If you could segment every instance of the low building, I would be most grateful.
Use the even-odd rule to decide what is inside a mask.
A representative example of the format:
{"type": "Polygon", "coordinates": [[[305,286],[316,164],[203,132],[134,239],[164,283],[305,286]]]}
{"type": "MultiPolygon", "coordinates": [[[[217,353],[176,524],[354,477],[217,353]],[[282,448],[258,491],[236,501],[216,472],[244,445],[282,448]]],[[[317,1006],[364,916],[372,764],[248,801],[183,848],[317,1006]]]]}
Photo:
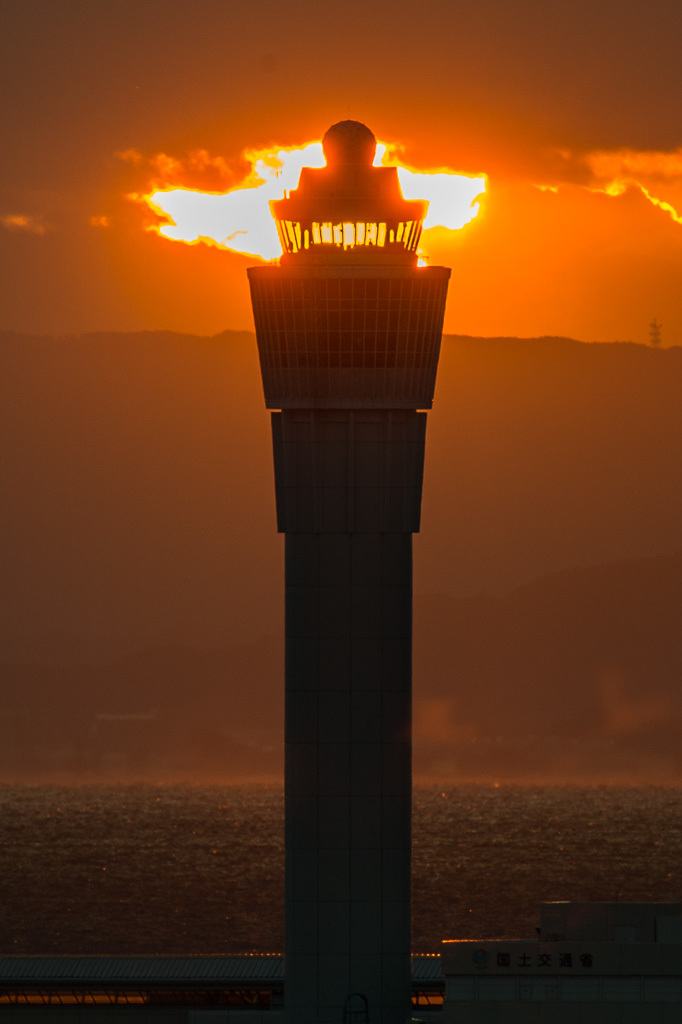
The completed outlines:
{"type": "MultiPolygon", "coordinates": [[[[144,1024],[233,1024],[240,1021],[250,1024],[276,1024],[283,1021],[284,957],[280,955],[198,956],[22,956],[0,957],[0,1021],[10,1024],[42,1024],[57,1017],[62,1024],[121,1024],[144,1020],[144,1024]]],[[[422,1021],[441,1017],[444,989],[439,955],[412,957],[412,1015],[422,1021]]],[[[347,1021],[361,1023],[365,1014],[356,1015],[350,1007],[347,1021]]]]}
{"type": "Polygon", "coordinates": [[[543,904],[536,940],[486,941],[468,940],[444,941],[441,961],[447,983],[442,1024],[576,1024],[678,1024],[682,1018],[682,906],[678,903],[594,903],[562,902],[543,904]]]}

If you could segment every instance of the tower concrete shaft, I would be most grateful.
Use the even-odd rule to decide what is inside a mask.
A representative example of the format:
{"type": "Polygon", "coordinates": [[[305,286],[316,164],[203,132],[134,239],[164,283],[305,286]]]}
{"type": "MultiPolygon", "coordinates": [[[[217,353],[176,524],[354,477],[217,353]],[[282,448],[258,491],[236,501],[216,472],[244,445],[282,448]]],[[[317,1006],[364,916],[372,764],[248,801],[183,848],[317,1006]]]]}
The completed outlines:
{"type": "Polygon", "coordinates": [[[273,206],[285,252],[280,265],[248,270],[266,401],[272,415],[278,530],[286,535],[285,812],[286,1017],[288,1024],[340,1024],[344,1021],[402,1024],[410,1017],[411,690],[412,536],[419,528],[426,413],[432,402],[449,270],[417,267],[415,252],[427,204],[403,201],[394,169],[372,167],[366,127],[344,121],[325,136],[328,167],[320,171],[303,170],[298,190],[273,206]]]}

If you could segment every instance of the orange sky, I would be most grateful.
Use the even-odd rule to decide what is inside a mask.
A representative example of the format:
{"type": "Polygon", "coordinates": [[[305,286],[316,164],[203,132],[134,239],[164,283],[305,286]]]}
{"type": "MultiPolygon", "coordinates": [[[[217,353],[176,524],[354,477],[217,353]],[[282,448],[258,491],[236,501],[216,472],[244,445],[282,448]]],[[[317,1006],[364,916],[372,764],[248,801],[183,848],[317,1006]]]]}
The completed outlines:
{"type": "Polygon", "coordinates": [[[647,340],[651,318],[661,320],[665,345],[682,340],[682,128],[682,73],[678,53],[682,8],[670,1],[580,0],[570,5],[489,0],[473,5],[436,0],[418,14],[407,2],[264,3],[254,7],[207,0],[196,3],[81,0],[58,6],[46,0],[8,0],[2,44],[9,104],[5,104],[0,199],[0,251],[5,269],[0,328],[46,333],[159,328],[208,334],[252,325],[245,269],[254,260],[201,245],[187,247],[144,231],[146,210],[126,197],[164,182],[224,191],[242,182],[250,167],[244,151],[314,141],[332,122],[349,116],[366,121],[380,138],[403,146],[404,162],[419,170],[443,167],[488,177],[488,191],[479,217],[461,231],[442,232],[428,240],[432,261],[454,267],[445,331],[481,335],[567,335],[586,340],[647,340]]]}
{"type": "MultiPolygon", "coordinates": [[[[416,611],[416,679],[441,679],[423,728],[443,711],[453,663],[464,683],[453,700],[493,695],[469,673],[450,625],[463,601],[484,633],[488,626],[476,594],[501,594],[551,573],[676,553],[682,505],[678,358],[682,341],[682,5],[679,0],[469,0],[391,0],[259,0],[4,0],[0,50],[4,89],[0,173],[0,330],[50,335],[157,330],[213,335],[226,329],[253,329],[246,270],[254,259],[199,243],[191,246],[159,237],[149,208],[132,197],[159,187],[182,186],[223,193],[250,180],[249,152],[304,145],[343,118],[363,120],[417,171],[443,168],[488,178],[479,216],[458,232],[435,228],[427,239],[431,261],[453,267],[444,330],[459,335],[563,335],[587,341],[646,341],[653,316],[663,324],[664,353],[634,346],[452,340],[443,347],[435,406],[430,416],[422,534],[415,542],[415,592],[445,597],[416,611]],[[453,641],[450,649],[432,644],[426,622],[453,641]]],[[[118,335],[57,344],[5,338],[1,441],[4,445],[5,632],[19,652],[45,649],[63,674],[45,677],[66,715],[77,702],[59,645],[101,665],[129,645],[203,644],[218,651],[280,630],[282,539],[275,532],[271,451],[253,338],[226,335],[198,345],[193,337],[118,335]]],[[[614,613],[591,576],[578,584],[558,582],[556,659],[543,662],[543,582],[534,601],[519,596],[529,661],[502,652],[489,675],[516,715],[514,680],[536,667],[537,708],[543,709],[545,680],[554,680],[556,722],[566,709],[589,725],[604,711],[602,734],[625,734],[640,715],[645,753],[667,743],[678,764],[678,716],[647,734],[647,718],[665,718],[657,693],[678,693],[677,560],[674,573],[648,563],[650,640],[642,644],[637,602],[648,600],[636,580],[614,613]],[[622,666],[591,639],[592,623],[612,625],[633,690],[575,665],[572,633],[581,586],[596,602],[580,633],[598,671],[622,666]],[[560,686],[563,671],[584,686],[583,704],[560,686]],[[636,697],[641,681],[653,694],[649,704],[636,697]]],[[[513,600],[502,628],[514,639],[513,600]]],[[[260,681],[275,677],[254,658],[260,681]]]]}

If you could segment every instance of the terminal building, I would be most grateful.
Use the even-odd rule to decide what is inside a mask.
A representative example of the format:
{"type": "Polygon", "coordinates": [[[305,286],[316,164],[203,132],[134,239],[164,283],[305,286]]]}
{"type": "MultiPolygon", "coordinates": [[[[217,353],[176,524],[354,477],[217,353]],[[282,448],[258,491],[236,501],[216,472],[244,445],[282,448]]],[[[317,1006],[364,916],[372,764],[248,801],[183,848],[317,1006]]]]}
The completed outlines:
{"type": "MultiPolygon", "coordinates": [[[[56,1017],[65,1024],[172,1024],[284,1024],[284,957],[280,955],[246,955],[242,956],[146,956],[52,957],[30,956],[0,957],[0,1021],[15,1024],[46,1024],[56,1017]]],[[[412,957],[412,1012],[408,1004],[403,1019],[441,1020],[444,991],[439,955],[412,957]]],[[[365,1019],[363,1007],[359,1015],[350,1005],[345,1020],[359,1024],[365,1019]]]]}
{"type": "Polygon", "coordinates": [[[682,1019],[682,920],[680,903],[582,902],[556,902],[542,904],[538,934],[534,941],[444,941],[441,966],[446,979],[446,996],[442,1013],[443,1024],[636,1024],[678,1024],[682,1019]]]}
{"type": "MultiPolygon", "coordinates": [[[[404,1024],[604,1024],[678,1024],[682,1019],[682,909],[679,903],[601,903],[559,902],[543,904],[535,939],[443,941],[442,955],[412,956],[411,1001],[405,1008],[404,1024]]],[[[284,1024],[285,969],[282,955],[248,955],[244,956],[32,957],[0,957],[0,1020],[17,1024],[46,1024],[57,1015],[64,1024],[262,1024],[284,1024]]],[[[347,1006],[338,1024],[372,1024],[372,1017],[361,1004],[347,1006]]]]}

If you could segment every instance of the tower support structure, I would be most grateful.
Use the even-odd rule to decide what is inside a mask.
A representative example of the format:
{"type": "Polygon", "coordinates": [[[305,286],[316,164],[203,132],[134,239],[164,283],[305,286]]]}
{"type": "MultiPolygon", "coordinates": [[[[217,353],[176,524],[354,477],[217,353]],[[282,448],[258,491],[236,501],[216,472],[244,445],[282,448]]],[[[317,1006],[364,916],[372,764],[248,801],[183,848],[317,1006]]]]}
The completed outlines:
{"type": "Polygon", "coordinates": [[[417,267],[415,253],[426,204],[403,201],[394,169],[371,167],[375,140],[365,125],[343,121],[324,136],[328,168],[302,171],[298,191],[272,205],[285,252],[280,265],[248,269],[266,402],[272,417],[278,531],[285,533],[285,1011],[288,1024],[340,1024],[344,1021],[402,1024],[410,1017],[411,708],[412,536],[419,528],[427,408],[432,404],[449,269],[417,267]]]}

